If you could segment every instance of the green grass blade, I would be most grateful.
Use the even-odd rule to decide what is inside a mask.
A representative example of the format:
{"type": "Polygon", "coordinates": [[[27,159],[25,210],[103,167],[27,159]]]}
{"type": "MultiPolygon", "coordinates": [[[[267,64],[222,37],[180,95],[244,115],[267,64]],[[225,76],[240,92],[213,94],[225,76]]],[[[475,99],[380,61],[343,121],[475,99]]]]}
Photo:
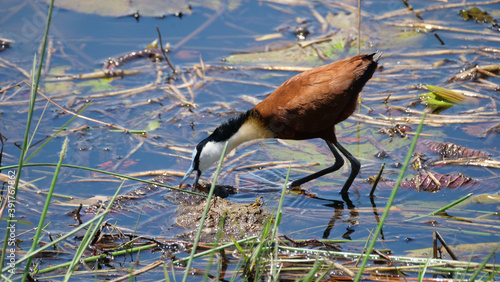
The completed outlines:
{"type": "MultiPolygon", "coordinates": [[[[77,233],[86,228],[90,225],[97,220],[106,215],[104,213],[97,216],[85,223],[58,238],[28,254],[27,254],[18,260],[16,262],[16,266],[24,262],[30,258],[35,256],[47,249],[52,247],[72,236],[77,233]]],[[[2,269],[2,273],[3,272],[7,271],[10,267],[5,267],[2,269]]]]}
{"type": "MultiPolygon", "coordinates": [[[[17,197],[17,193],[22,169],[24,163],[23,161],[28,147],[26,146],[28,142],[30,122],[32,117],[33,112],[32,110],[28,112],[28,122],[25,130],[23,144],[19,161],[17,168],[18,169],[15,178],[14,184],[8,186],[8,196],[5,200],[14,205],[16,201],[17,197]]],[[[2,248],[2,254],[6,254],[8,242],[8,237],[10,232],[6,232],[4,238],[4,242],[2,248]]],[[[15,226],[17,224],[13,220],[13,214],[9,213],[7,221],[7,227],[15,226]]],[[[0,271],[0,276],[3,272],[4,260],[6,256],[2,255],[0,258],[0,268],[2,268],[2,271],[0,271]]],[[[32,76],[32,80],[33,80],[36,64],[36,53],[33,61],[32,76]]],[[[30,109],[32,109],[31,105],[34,101],[36,97],[33,97],[33,91],[32,96],[30,100],[30,109]]],[[[11,268],[11,273],[15,273],[15,269],[11,268]]],[[[1,221],[1,214],[0,219],[1,221]]]]}
{"type": "Polygon", "coordinates": [[[404,221],[407,222],[412,221],[437,214],[442,212],[464,201],[470,197],[474,193],[470,193],[465,196],[437,210],[426,215],[421,216],[413,218],[404,221]]]}
{"type": "MultiPolygon", "coordinates": [[[[125,175],[98,169],[68,164],[61,164],[62,167],[74,168],[79,169],[100,173],[110,175],[118,178],[131,180],[154,185],[185,193],[187,193],[204,197],[207,197],[207,195],[191,191],[192,190],[186,190],[166,185],[156,182],[145,180],[138,178],[125,175]]],[[[51,163],[33,163],[31,164],[23,164],[23,167],[42,166],[57,166],[57,164],[51,163]]],[[[18,168],[18,164],[9,166],[0,167],[1,170],[5,170],[9,169],[18,168]]]]}
{"type": "Polygon", "coordinates": [[[74,116],[63,125],[51,136],[42,144],[32,153],[26,158],[24,162],[26,162],[28,161],[34,156],[49,142],[54,138],[63,130],[76,118],[92,103],[88,103],[74,116]]]}
{"type": "Polygon", "coordinates": [[[417,141],[422,130],[426,116],[425,112],[422,117],[421,121],[416,131],[414,139],[411,145],[400,173],[396,183],[392,191],[387,203],[383,214],[382,215],[375,231],[372,239],[365,254],[361,265],[355,277],[354,281],[360,281],[363,270],[368,260],[380,233],[396,196],[398,190],[411,159],[413,153],[415,149],[417,141]]]}
{"type": "Polygon", "coordinates": [[[469,281],[475,281],[475,280],[477,277],[485,267],[487,263],[490,259],[496,252],[499,247],[500,247],[500,243],[497,244],[497,245],[488,255],[483,261],[481,265],[479,267],[473,274],[469,279],[469,281]]]}
{"type": "MultiPolygon", "coordinates": [[[[54,0],[51,0],[48,12],[44,35],[42,43],[41,54],[39,61],[36,76],[34,69],[35,69],[36,55],[35,55],[32,73],[32,83],[29,108],[27,122],[24,135],[23,142],[23,146],[21,151],[21,155],[19,159],[19,163],[18,170],[13,188],[14,193],[12,195],[15,200],[17,196],[17,190],[19,183],[21,172],[24,162],[24,158],[28,150],[28,142],[31,122],[32,120],[34,107],[42,69],[46,48],[49,29],[52,15],[53,5],[54,0]]],[[[8,241],[9,232],[5,232],[4,243],[2,247],[2,254],[6,254],[6,250],[8,241]]],[[[4,270],[5,255],[2,255],[0,259],[0,269],[1,267],[0,276],[4,270]]],[[[12,222],[13,216],[11,213],[7,222],[7,226],[10,226],[10,224],[16,224],[12,222]]],[[[9,193],[9,197],[11,196],[9,193]]]]}
{"type": "MultiPolygon", "coordinates": [[[[52,194],[55,188],[60,171],[62,162],[66,153],[69,140],[67,136],[63,143],[62,148],[60,154],[58,165],[56,167],[50,187],[48,191],[47,197],[41,214],[39,222],[33,241],[31,248],[28,252],[28,254],[36,249],[39,242],[41,232],[43,229],[44,221],[50,205],[52,198],[52,194]]],[[[23,277],[23,281],[27,279],[27,278],[32,260],[31,256],[27,261],[27,266],[25,269],[23,277]]]]}
{"type": "Polygon", "coordinates": [[[284,198],[286,192],[287,186],[289,179],[290,172],[291,170],[291,166],[289,166],[285,181],[280,198],[280,199],[277,211],[276,213],[276,217],[274,223],[272,234],[272,238],[274,239],[276,235],[278,228],[279,225],[281,221],[282,213],[282,209],[284,198]]]}
{"type": "MultiPolygon", "coordinates": [[[[217,231],[215,244],[217,245],[215,246],[219,246],[219,243],[222,237],[226,219],[227,217],[227,212],[224,212],[220,220],[219,224],[219,228],[217,231]]],[[[203,278],[202,282],[206,282],[210,273],[210,270],[212,266],[214,257],[215,257],[215,252],[210,254],[203,278]]]]}
{"type": "Polygon", "coordinates": [[[418,282],[422,282],[428,267],[431,257],[431,253],[429,253],[429,255],[425,264],[422,270],[419,274],[417,280],[418,278],[418,282]]]}
{"type": "Polygon", "coordinates": [[[183,278],[183,281],[186,281],[189,275],[189,272],[192,264],[193,258],[196,253],[197,246],[199,242],[203,228],[204,223],[209,209],[212,197],[214,193],[215,187],[222,165],[225,154],[228,146],[228,142],[226,142],[220,158],[218,166],[206,201],[206,205],[200,221],[200,225],[196,235],[192,250],[189,258],[183,278]]]}

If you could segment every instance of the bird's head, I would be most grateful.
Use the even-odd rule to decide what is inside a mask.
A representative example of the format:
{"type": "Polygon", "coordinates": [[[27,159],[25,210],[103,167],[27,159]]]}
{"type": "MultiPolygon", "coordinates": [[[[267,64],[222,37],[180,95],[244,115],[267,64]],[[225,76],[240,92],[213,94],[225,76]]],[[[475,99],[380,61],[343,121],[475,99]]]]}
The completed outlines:
{"type": "Polygon", "coordinates": [[[186,174],[181,181],[179,187],[183,184],[188,177],[194,172],[196,173],[195,180],[193,186],[195,190],[202,172],[206,170],[213,164],[218,161],[221,155],[224,148],[225,142],[219,141],[214,140],[213,136],[209,136],[209,137],[200,142],[196,147],[193,152],[191,165],[186,174]]]}
{"type": "Polygon", "coordinates": [[[196,175],[193,189],[196,189],[198,181],[202,173],[207,170],[210,166],[218,161],[223,153],[226,142],[229,144],[225,153],[228,153],[240,144],[244,142],[258,138],[271,138],[275,136],[267,129],[263,129],[260,122],[256,121],[255,117],[256,113],[251,110],[234,117],[225,122],[215,129],[213,133],[198,144],[193,152],[191,165],[183,179],[181,181],[180,185],[195,171],[196,175]],[[249,118],[253,116],[253,120],[249,118]]]}

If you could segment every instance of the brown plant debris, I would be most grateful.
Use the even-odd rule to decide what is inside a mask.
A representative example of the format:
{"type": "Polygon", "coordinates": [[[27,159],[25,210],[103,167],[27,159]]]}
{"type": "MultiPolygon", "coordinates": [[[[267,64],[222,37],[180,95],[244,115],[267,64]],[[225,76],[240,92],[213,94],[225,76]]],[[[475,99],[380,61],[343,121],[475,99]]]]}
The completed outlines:
{"type": "Polygon", "coordinates": [[[401,181],[401,187],[410,188],[420,191],[435,192],[439,191],[444,188],[448,188],[453,189],[461,187],[465,185],[472,184],[476,182],[470,177],[460,173],[456,174],[444,174],[425,172],[419,172],[416,176],[408,180],[401,181]]]}
{"type": "Polygon", "coordinates": [[[467,70],[462,71],[458,74],[452,77],[447,81],[449,82],[459,80],[470,80],[472,81],[480,78],[485,79],[489,78],[490,77],[499,77],[500,71],[500,64],[497,65],[494,64],[490,65],[482,65],[484,66],[475,65],[470,68],[467,70]]]}
{"type": "MultiPolygon", "coordinates": [[[[226,242],[232,239],[237,240],[252,236],[259,235],[266,219],[270,218],[270,214],[264,211],[260,202],[260,197],[255,203],[249,204],[243,204],[233,203],[217,197],[211,200],[210,206],[201,235],[201,241],[208,241],[214,240],[219,229],[221,220],[225,217],[222,241],[226,242]]],[[[178,217],[176,220],[176,224],[188,230],[179,236],[189,241],[194,238],[197,232],[204,209],[206,204],[206,200],[196,197],[196,202],[194,197],[190,197],[181,203],[177,211],[178,217]]]]}
{"type": "Polygon", "coordinates": [[[477,157],[488,158],[490,155],[487,153],[471,149],[449,142],[444,143],[438,142],[427,141],[423,143],[431,150],[431,151],[440,155],[448,159],[455,159],[467,157],[477,157]]]}

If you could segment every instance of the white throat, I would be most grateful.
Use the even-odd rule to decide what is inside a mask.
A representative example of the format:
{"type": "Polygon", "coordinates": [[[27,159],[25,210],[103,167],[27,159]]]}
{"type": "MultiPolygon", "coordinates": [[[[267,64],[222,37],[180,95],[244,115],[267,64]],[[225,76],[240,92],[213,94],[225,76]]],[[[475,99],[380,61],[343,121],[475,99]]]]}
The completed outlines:
{"type": "MultiPolygon", "coordinates": [[[[256,139],[263,138],[272,138],[274,137],[271,131],[263,128],[257,121],[249,120],[242,125],[235,134],[234,134],[227,140],[228,144],[228,147],[226,151],[226,155],[239,145],[245,142],[256,139]]],[[[219,142],[215,142],[211,141],[206,143],[201,152],[199,159],[199,170],[202,172],[206,170],[213,164],[219,160],[225,145],[225,141],[219,142]]]]}

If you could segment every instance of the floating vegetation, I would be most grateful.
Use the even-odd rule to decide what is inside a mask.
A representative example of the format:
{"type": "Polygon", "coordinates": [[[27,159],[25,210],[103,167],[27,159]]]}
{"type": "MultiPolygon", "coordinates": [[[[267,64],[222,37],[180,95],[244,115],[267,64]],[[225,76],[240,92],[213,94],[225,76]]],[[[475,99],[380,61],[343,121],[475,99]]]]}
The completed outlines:
{"type": "Polygon", "coordinates": [[[466,157],[477,157],[488,158],[490,155],[487,153],[471,149],[454,143],[448,142],[444,143],[438,142],[427,141],[423,143],[426,144],[431,151],[449,159],[456,159],[466,157]]]}
{"type": "Polygon", "coordinates": [[[471,103],[476,102],[476,99],[464,95],[458,92],[451,90],[431,85],[426,85],[426,88],[432,92],[430,92],[419,95],[421,101],[426,104],[427,108],[434,113],[438,113],[453,106],[454,105],[460,103],[471,103]]]}
{"type": "MultiPolygon", "coordinates": [[[[233,203],[215,196],[211,201],[210,206],[201,235],[201,241],[208,241],[214,240],[219,229],[219,225],[224,222],[222,231],[223,235],[222,241],[229,242],[233,239],[238,240],[252,236],[259,235],[264,225],[264,223],[270,216],[269,212],[265,212],[262,206],[261,198],[257,198],[256,203],[244,204],[233,203]]],[[[198,228],[200,224],[200,219],[206,204],[205,198],[198,197],[182,201],[177,210],[176,224],[187,231],[177,236],[180,238],[185,238],[191,240],[195,237],[198,228]]]]}
{"type": "MultiPolygon", "coordinates": [[[[120,56],[117,58],[109,58],[104,62],[103,69],[113,69],[119,67],[124,64],[135,59],[144,57],[148,57],[154,61],[161,61],[163,57],[163,53],[162,49],[158,46],[158,42],[159,41],[155,40],[144,49],[139,51],[133,51],[124,55],[120,56]]],[[[169,50],[164,50],[167,52],[169,50]]]]}
{"type": "Polygon", "coordinates": [[[442,189],[446,188],[455,189],[466,185],[475,183],[475,181],[470,177],[460,173],[456,174],[444,174],[425,172],[419,172],[416,176],[408,180],[401,181],[401,187],[410,188],[415,189],[419,191],[434,192],[440,191],[442,189]]]}
{"type": "Polygon", "coordinates": [[[488,23],[492,24],[491,28],[495,30],[500,31],[500,27],[496,19],[493,18],[490,14],[485,11],[484,11],[477,7],[473,7],[469,9],[461,9],[459,13],[462,18],[467,21],[468,20],[473,20],[478,23],[488,23]]]}
{"type": "Polygon", "coordinates": [[[15,41],[8,39],[0,37],[0,52],[3,51],[9,47],[10,45],[15,43],[15,41]]]}

